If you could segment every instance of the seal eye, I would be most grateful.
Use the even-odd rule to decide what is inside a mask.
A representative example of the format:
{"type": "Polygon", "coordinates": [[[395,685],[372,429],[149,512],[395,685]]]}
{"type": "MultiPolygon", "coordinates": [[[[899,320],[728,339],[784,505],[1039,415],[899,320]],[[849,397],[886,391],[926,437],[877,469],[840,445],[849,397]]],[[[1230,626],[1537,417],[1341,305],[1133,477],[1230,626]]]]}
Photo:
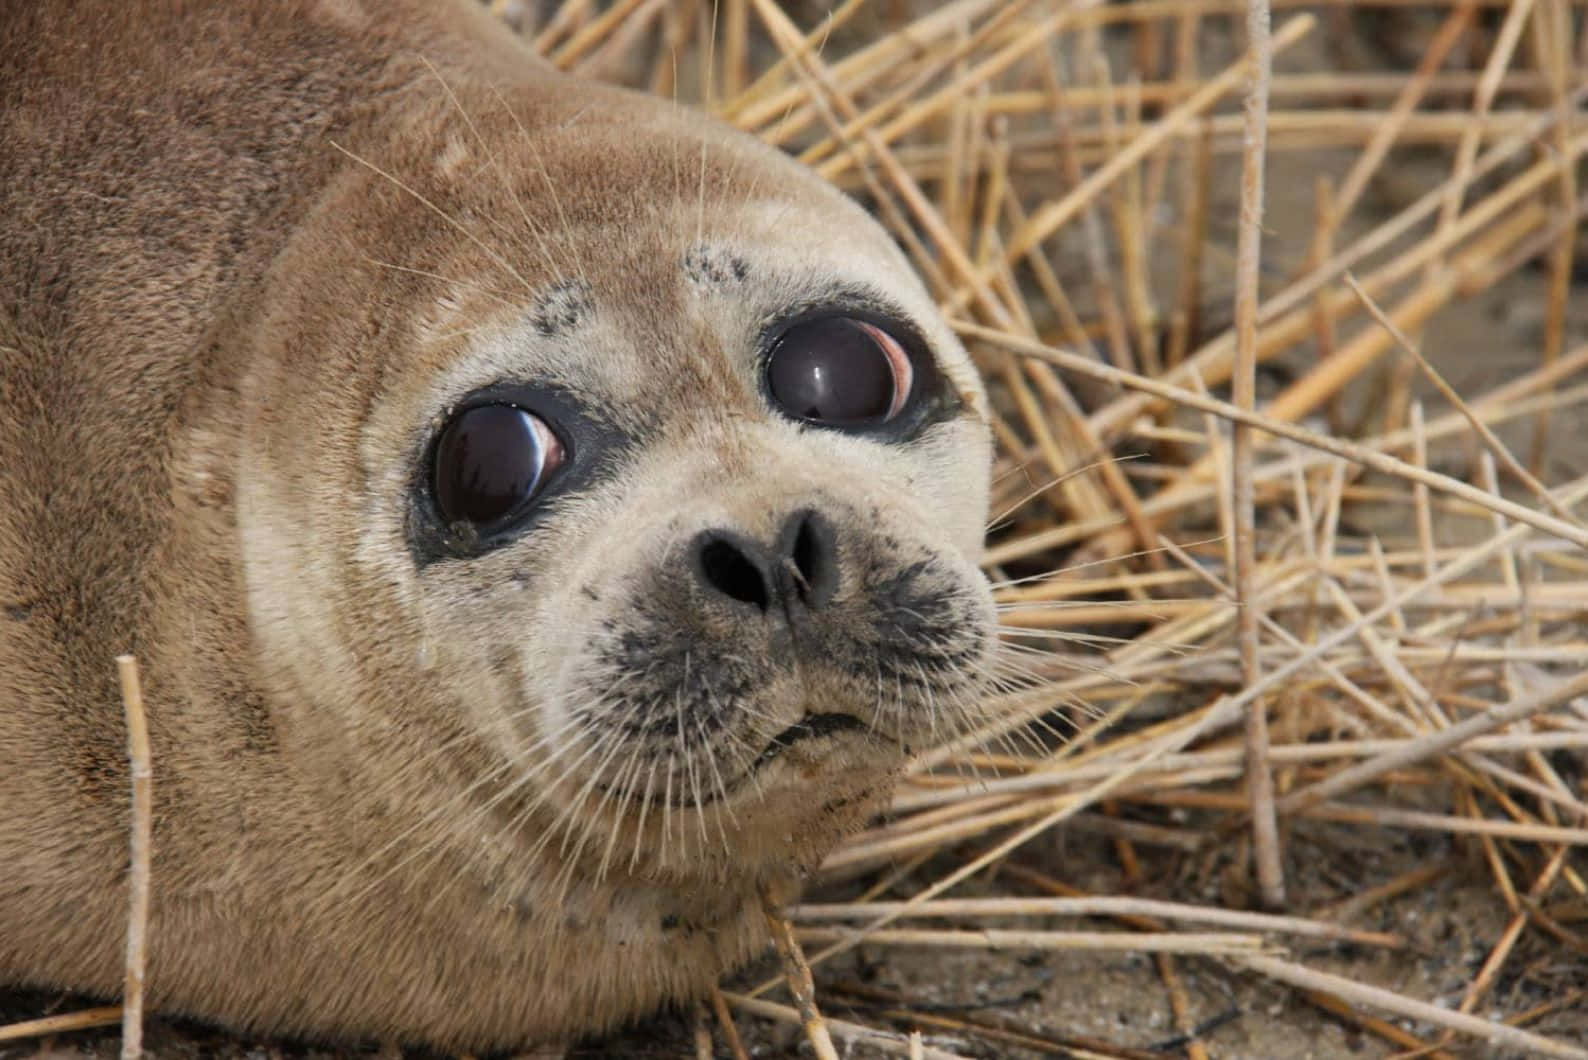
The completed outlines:
{"type": "Polygon", "coordinates": [[[897,339],[870,322],[834,315],[796,324],[778,338],[768,357],[766,377],[770,398],[783,412],[798,419],[839,428],[864,428],[883,424],[897,416],[910,396],[915,375],[911,359],[897,339]]]}
{"type": "Polygon", "coordinates": [[[433,481],[434,494],[442,517],[449,523],[462,521],[480,526],[495,523],[515,513],[537,493],[548,476],[564,461],[564,447],[542,418],[513,405],[495,404],[468,408],[454,415],[440,433],[434,456],[433,481]]]}

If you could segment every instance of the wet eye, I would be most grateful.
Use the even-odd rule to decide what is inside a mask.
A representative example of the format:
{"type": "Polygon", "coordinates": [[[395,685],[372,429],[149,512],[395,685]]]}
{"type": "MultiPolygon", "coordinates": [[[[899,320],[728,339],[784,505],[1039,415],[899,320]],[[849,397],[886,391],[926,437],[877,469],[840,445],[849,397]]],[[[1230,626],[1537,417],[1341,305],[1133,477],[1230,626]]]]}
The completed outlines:
{"type": "Polygon", "coordinates": [[[459,412],[444,427],[436,444],[433,472],[434,493],[441,515],[449,523],[463,521],[480,526],[493,523],[515,513],[537,493],[549,475],[564,461],[564,447],[545,421],[527,411],[511,405],[482,405],[459,412]]]}
{"type": "Polygon", "coordinates": [[[766,378],[770,398],[785,414],[814,423],[841,428],[858,428],[880,425],[899,415],[911,393],[915,372],[910,358],[898,340],[870,322],[835,315],[796,324],[776,340],[768,360],[766,378]]]}

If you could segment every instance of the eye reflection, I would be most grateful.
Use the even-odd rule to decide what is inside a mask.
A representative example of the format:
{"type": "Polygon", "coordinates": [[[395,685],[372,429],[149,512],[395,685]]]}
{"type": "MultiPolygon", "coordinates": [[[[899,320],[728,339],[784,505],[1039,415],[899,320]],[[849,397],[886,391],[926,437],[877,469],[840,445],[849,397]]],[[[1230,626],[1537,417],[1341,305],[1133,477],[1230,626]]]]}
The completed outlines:
{"type": "Polygon", "coordinates": [[[831,316],[796,324],[779,337],[769,356],[766,376],[769,395],[781,411],[797,419],[838,428],[861,428],[883,424],[899,415],[911,393],[914,371],[909,357],[897,340],[880,328],[868,322],[844,316],[831,316]]]}
{"type": "Polygon", "coordinates": [[[564,461],[564,446],[543,419],[514,405],[498,404],[477,406],[458,413],[443,428],[434,453],[433,490],[440,513],[448,523],[463,522],[481,526],[497,522],[517,512],[539,491],[547,477],[564,461]]]}

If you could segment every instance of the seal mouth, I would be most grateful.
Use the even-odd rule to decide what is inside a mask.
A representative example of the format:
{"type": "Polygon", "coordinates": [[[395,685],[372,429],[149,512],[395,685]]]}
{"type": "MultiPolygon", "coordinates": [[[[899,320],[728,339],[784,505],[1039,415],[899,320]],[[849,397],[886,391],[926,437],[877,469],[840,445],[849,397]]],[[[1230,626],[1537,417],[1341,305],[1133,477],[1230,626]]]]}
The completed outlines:
{"type": "Polygon", "coordinates": [[[839,732],[856,732],[865,733],[870,731],[865,722],[850,714],[832,713],[821,713],[807,716],[776,735],[759,754],[747,772],[754,773],[774,760],[791,747],[807,740],[839,732]]]}
{"type": "MultiPolygon", "coordinates": [[[[752,762],[729,785],[734,788],[747,784],[756,773],[774,761],[790,748],[809,740],[838,733],[857,733],[885,743],[892,743],[888,738],[854,715],[835,713],[821,713],[807,716],[774,736],[752,762]]],[[[707,790],[695,792],[692,800],[683,792],[676,793],[671,801],[672,805],[685,806],[691,803],[701,809],[725,796],[725,792],[707,790]]],[[[620,800],[627,802],[641,798],[636,792],[624,790],[619,795],[620,800]]],[[[599,790],[612,794],[613,788],[596,780],[593,785],[599,790]]]]}

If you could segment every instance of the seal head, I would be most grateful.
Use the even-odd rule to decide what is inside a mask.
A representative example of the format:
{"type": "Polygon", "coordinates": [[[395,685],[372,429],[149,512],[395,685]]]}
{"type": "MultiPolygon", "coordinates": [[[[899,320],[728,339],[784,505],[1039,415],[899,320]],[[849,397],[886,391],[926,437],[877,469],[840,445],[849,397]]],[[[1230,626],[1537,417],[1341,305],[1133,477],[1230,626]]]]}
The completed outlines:
{"type": "MultiPolygon", "coordinates": [[[[11,512],[37,509],[49,481],[75,484],[51,503],[82,513],[70,555],[13,521],[0,532],[23,556],[3,569],[7,596],[84,600],[82,609],[0,627],[6,658],[35,660],[0,677],[0,741],[20,767],[0,780],[0,853],[16,870],[0,895],[0,978],[113,993],[118,982],[125,804],[109,653],[132,646],[145,664],[159,794],[149,996],[162,1008],[274,1032],[387,1037],[473,1051],[568,1039],[700,993],[765,943],[760,896],[788,897],[841,837],[878,809],[911,753],[973,726],[997,642],[991,598],[978,568],[991,449],[982,394],[970,362],[888,236],[857,206],[779,153],[683,108],[549,72],[475,11],[398,4],[376,21],[341,3],[278,16],[274,6],[213,16],[231,28],[137,27],[177,114],[231,85],[258,113],[220,108],[212,148],[244,128],[270,146],[206,156],[154,106],[95,111],[82,121],[131,123],[147,144],[119,193],[161,203],[246,178],[256,193],[173,214],[165,237],[201,246],[188,287],[175,262],[131,241],[125,275],[94,272],[104,246],[8,241],[20,299],[5,307],[25,369],[7,375],[5,430],[30,439],[46,474],[0,471],[0,497],[11,512]],[[37,382],[82,370],[80,417],[104,446],[104,467],[81,468],[74,438],[29,417],[60,393],[37,382]],[[48,277],[70,276],[79,307],[45,311],[48,277]],[[95,553],[122,557],[108,591],[95,553]]],[[[38,172],[109,165],[40,144],[38,172]]],[[[11,141],[46,107],[12,109],[11,141]]],[[[58,40],[60,26],[2,39],[58,40]]]]}

